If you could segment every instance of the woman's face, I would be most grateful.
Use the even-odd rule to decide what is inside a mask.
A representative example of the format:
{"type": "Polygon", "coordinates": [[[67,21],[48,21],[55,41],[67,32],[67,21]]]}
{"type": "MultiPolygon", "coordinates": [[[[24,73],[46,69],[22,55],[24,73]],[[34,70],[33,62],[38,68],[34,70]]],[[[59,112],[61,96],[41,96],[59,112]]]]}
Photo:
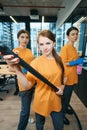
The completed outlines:
{"type": "Polygon", "coordinates": [[[27,45],[29,41],[29,37],[27,33],[23,33],[19,36],[18,41],[21,46],[27,46],[27,45]]]}
{"type": "Polygon", "coordinates": [[[70,42],[75,43],[73,42],[77,41],[78,37],[78,31],[76,30],[72,30],[69,34],[69,36],[67,36],[70,42]]]}
{"type": "Polygon", "coordinates": [[[47,57],[52,56],[52,51],[54,46],[54,42],[48,38],[46,37],[40,36],[39,39],[39,48],[43,55],[47,56],[49,56],[47,57]]]}

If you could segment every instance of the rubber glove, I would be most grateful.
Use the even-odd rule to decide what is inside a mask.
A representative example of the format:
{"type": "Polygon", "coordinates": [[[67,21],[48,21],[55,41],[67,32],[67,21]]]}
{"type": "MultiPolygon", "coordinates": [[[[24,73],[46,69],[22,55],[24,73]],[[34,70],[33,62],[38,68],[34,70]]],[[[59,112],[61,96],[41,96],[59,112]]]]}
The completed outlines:
{"type": "Polygon", "coordinates": [[[79,65],[79,64],[83,64],[83,62],[84,58],[78,58],[77,60],[71,61],[69,63],[70,66],[79,65]]]}

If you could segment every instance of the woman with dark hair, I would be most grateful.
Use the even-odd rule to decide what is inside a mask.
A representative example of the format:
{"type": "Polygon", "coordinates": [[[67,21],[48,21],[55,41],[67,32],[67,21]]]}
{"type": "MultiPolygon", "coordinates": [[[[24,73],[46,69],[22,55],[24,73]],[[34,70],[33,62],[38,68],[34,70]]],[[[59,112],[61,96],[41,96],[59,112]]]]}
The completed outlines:
{"type": "MultiPolygon", "coordinates": [[[[29,119],[30,121],[30,107],[32,99],[32,94],[33,96],[34,89],[29,90],[28,88],[28,90],[24,89],[24,88],[20,83],[18,80],[18,86],[19,88],[15,90],[17,91],[19,89],[19,94],[21,98],[21,107],[20,118],[18,126],[18,130],[25,130],[28,122],[29,119]]],[[[28,43],[29,45],[29,40],[30,36],[28,31],[26,30],[19,30],[18,34],[17,32],[17,37],[19,44],[19,46],[17,48],[13,49],[14,52],[20,56],[23,60],[29,64],[30,64],[30,62],[34,59],[34,55],[33,55],[31,50],[28,48],[27,47],[28,43]]],[[[27,71],[23,68],[21,67],[23,72],[25,73],[26,76],[27,71]]],[[[33,121],[34,121],[33,117],[32,120],[33,121]]]]}
{"type": "Polygon", "coordinates": [[[65,115],[67,111],[71,114],[72,114],[72,110],[71,112],[69,108],[68,110],[68,108],[70,101],[71,97],[74,87],[76,87],[76,86],[78,82],[77,66],[78,65],[75,65],[71,66],[72,61],[71,63],[71,61],[77,60],[79,56],[75,47],[74,48],[74,43],[77,41],[78,37],[79,30],[75,27],[71,27],[67,30],[66,34],[67,34],[68,41],[67,44],[65,44],[62,48],[60,53],[60,57],[61,57],[65,67],[65,70],[67,74],[67,80],[65,86],[64,92],[63,105],[64,121],[65,124],[68,125],[69,125],[70,122],[69,121],[65,116],[65,115]]]}
{"type": "Polygon", "coordinates": [[[33,108],[35,112],[36,120],[36,130],[44,130],[45,118],[46,117],[50,115],[51,116],[54,128],[54,130],[63,130],[63,116],[62,109],[61,96],[63,95],[64,83],[64,69],[63,64],[60,57],[59,57],[54,48],[55,44],[55,37],[53,33],[51,31],[47,30],[44,30],[40,33],[39,34],[37,39],[39,48],[41,50],[42,54],[43,55],[41,55],[32,61],[30,65],[46,78],[60,90],[56,92],[46,84],[39,79],[35,76],[28,72],[26,76],[25,76],[20,67],[17,63],[19,63],[20,62],[18,58],[15,58],[11,56],[13,55],[8,55],[4,56],[5,61],[6,60],[10,67],[10,71],[15,71],[15,72],[17,75],[18,80],[20,83],[26,90],[32,88],[33,84],[36,83],[36,86],[34,96],[33,108]]]}

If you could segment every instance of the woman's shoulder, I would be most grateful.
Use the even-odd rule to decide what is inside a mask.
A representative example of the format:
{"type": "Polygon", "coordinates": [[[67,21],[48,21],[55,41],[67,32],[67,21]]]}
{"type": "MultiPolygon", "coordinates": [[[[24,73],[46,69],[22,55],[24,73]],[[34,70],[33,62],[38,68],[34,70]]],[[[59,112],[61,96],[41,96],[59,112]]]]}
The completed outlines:
{"type": "Polygon", "coordinates": [[[26,50],[31,51],[31,49],[27,48],[26,49],[26,50]]]}
{"type": "Polygon", "coordinates": [[[32,64],[39,64],[40,63],[41,64],[43,60],[43,57],[41,56],[39,56],[35,58],[31,63],[32,64]]]}
{"type": "Polygon", "coordinates": [[[36,58],[31,61],[30,65],[35,68],[39,68],[37,67],[41,65],[41,57],[40,56],[36,58]]]}
{"type": "Polygon", "coordinates": [[[20,52],[20,48],[18,47],[17,47],[13,49],[13,52],[18,53],[20,52]]]}
{"type": "Polygon", "coordinates": [[[62,50],[68,50],[70,47],[70,45],[71,44],[67,43],[62,47],[62,50]]]}
{"type": "Polygon", "coordinates": [[[70,45],[69,44],[68,42],[62,47],[66,48],[70,45]]]}
{"type": "Polygon", "coordinates": [[[35,63],[33,62],[37,62],[41,61],[42,57],[43,56],[39,56],[35,58],[32,62],[35,63]]]}
{"type": "Polygon", "coordinates": [[[17,47],[12,50],[14,51],[15,50],[19,50],[19,47],[17,47]]]}

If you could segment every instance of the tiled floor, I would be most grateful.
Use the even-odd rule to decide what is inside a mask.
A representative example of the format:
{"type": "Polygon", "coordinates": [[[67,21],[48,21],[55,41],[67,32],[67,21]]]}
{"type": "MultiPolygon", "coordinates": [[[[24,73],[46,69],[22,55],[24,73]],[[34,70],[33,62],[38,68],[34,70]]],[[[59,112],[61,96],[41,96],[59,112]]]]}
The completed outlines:
{"type": "MultiPolygon", "coordinates": [[[[0,101],[0,130],[17,130],[17,126],[20,112],[20,97],[18,96],[14,96],[13,94],[15,90],[14,83],[12,84],[7,86],[9,90],[9,91],[8,95],[7,93],[1,93],[0,91],[0,97],[3,97],[4,100],[2,101],[0,101]]],[[[87,108],[83,105],[79,99],[75,94],[76,93],[73,93],[71,102],[71,106],[73,107],[81,122],[82,128],[82,130],[87,130],[87,108]]],[[[64,128],[64,130],[79,130],[78,126],[77,121],[74,115],[66,115],[70,121],[70,125],[68,126],[65,125],[64,128]]],[[[49,116],[46,120],[45,126],[44,130],[53,130],[52,121],[51,123],[51,119],[49,116]]],[[[31,124],[28,124],[27,129],[28,130],[35,130],[35,123],[31,124]]],[[[34,113],[31,107],[31,116],[35,117],[34,116],[34,113]]]]}

